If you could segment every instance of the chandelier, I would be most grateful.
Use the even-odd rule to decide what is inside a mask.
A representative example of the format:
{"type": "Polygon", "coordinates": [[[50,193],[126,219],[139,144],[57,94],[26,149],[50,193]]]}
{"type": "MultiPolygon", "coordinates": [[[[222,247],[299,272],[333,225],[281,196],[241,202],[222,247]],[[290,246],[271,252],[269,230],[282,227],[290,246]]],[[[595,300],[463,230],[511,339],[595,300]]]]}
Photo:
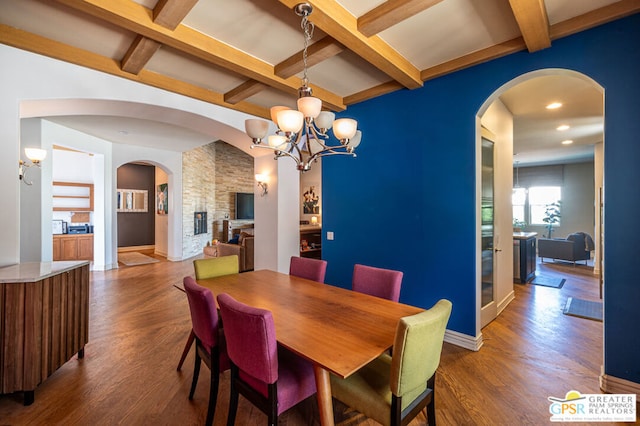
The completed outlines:
{"type": "Polygon", "coordinates": [[[361,131],[357,130],[357,121],[349,118],[335,119],[335,113],[328,111],[322,111],[322,101],[318,98],[312,96],[312,92],[307,75],[307,50],[313,35],[314,24],[307,20],[313,9],[309,3],[300,3],[294,7],[295,13],[302,18],[301,25],[304,34],[303,71],[302,85],[298,90],[297,111],[284,106],[273,106],[270,110],[271,119],[278,127],[276,133],[266,138],[269,125],[268,121],[257,119],[249,119],[245,121],[245,129],[248,136],[252,138],[253,143],[251,147],[265,148],[275,151],[275,159],[286,156],[296,161],[298,171],[305,172],[311,169],[311,164],[321,157],[333,155],[349,155],[355,157],[355,148],[360,144],[361,136],[361,131]],[[329,129],[332,129],[336,142],[330,142],[329,129]]]}

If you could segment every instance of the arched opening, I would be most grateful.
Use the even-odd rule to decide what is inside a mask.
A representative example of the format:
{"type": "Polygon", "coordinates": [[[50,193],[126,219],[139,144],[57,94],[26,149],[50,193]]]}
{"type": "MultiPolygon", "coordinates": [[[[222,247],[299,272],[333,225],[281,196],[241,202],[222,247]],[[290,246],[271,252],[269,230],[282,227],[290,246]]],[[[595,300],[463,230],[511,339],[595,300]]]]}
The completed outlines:
{"type": "MultiPolygon", "coordinates": [[[[514,282],[518,282],[519,265],[514,265],[514,246],[513,219],[520,211],[524,211],[525,207],[512,205],[512,196],[516,183],[523,187],[523,166],[530,166],[530,174],[543,176],[544,166],[551,166],[560,171],[554,184],[563,194],[565,219],[555,225],[553,237],[565,237],[572,232],[583,231],[593,236],[595,256],[591,256],[594,274],[601,273],[602,251],[601,202],[603,193],[604,89],[584,74],[564,69],[546,69],[525,74],[506,83],[492,94],[480,108],[477,118],[477,147],[476,151],[478,212],[477,237],[478,256],[477,263],[477,332],[500,313],[514,297],[514,282]],[[484,239],[491,237],[491,242],[483,244],[482,209],[487,210],[487,197],[483,198],[482,169],[482,130],[489,130],[494,136],[493,173],[492,227],[490,236],[484,224],[484,239]],[[578,163],[588,173],[580,180],[574,175],[578,163]],[[544,107],[551,102],[562,102],[563,107],[554,111],[544,107]],[[486,283],[487,265],[492,275],[492,287],[488,291],[486,283]],[[520,181],[514,180],[514,169],[518,169],[520,181]],[[561,145],[562,141],[574,141],[569,145],[561,145]],[[491,263],[485,260],[491,251],[491,263]],[[492,298],[485,297],[490,290],[492,298]]],[[[549,228],[535,216],[524,229],[538,238],[549,228]]],[[[541,207],[531,203],[526,206],[529,219],[534,210],[541,207]]],[[[547,186],[536,183],[536,189],[545,193],[547,186]]]]}

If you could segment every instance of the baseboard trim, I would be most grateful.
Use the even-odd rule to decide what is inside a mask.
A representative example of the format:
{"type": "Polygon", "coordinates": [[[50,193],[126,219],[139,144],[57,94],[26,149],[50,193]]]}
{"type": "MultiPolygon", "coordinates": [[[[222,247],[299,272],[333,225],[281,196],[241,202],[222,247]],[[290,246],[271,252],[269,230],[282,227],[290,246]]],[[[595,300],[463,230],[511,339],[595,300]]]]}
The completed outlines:
{"type": "Polygon", "coordinates": [[[470,350],[474,351],[478,351],[482,347],[483,343],[483,339],[481,333],[479,336],[475,337],[464,334],[447,329],[445,332],[444,341],[451,344],[470,350]]]}
{"type": "Polygon", "coordinates": [[[125,252],[145,251],[149,250],[154,251],[155,249],[155,245],[142,245],[140,246],[119,247],[118,248],[118,253],[125,252]]]}
{"type": "Polygon", "coordinates": [[[603,371],[599,378],[600,389],[606,393],[615,394],[636,394],[636,398],[638,398],[640,394],[640,383],[637,383],[624,379],[605,374],[603,371]]]}
{"type": "Polygon", "coordinates": [[[513,289],[507,296],[498,303],[497,310],[497,315],[500,315],[505,308],[515,299],[515,292],[513,289]]]}

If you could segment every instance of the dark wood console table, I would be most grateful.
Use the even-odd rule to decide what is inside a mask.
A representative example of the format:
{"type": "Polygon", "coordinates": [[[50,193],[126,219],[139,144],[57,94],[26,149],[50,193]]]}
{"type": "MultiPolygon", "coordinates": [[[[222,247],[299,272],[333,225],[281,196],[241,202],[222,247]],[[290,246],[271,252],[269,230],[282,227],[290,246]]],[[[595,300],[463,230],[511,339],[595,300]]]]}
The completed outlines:
{"type": "Polygon", "coordinates": [[[34,402],[35,388],[77,353],[79,359],[84,357],[84,348],[88,340],[89,310],[89,261],[61,261],[59,262],[29,262],[0,268],[0,322],[4,325],[0,339],[0,393],[24,392],[24,404],[29,405],[34,402]]]}

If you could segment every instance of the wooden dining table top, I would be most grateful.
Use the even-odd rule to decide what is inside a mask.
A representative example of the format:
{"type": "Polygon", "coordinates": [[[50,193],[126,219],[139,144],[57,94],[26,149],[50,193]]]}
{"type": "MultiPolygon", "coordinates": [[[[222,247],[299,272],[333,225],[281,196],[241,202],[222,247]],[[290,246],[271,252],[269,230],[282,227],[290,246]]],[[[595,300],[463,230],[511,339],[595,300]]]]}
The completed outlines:
{"type": "Polygon", "coordinates": [[[347,377],[392,347],[399,318],[425,311],[419,308],[290,275],[267,270],[259,270],[208,279],[196,280],[199,284],[212,290],[214,296],[224,293],[245,304],[271,311],[274,319],[277,340],[283,346],[323,368],[343,378],[347,377]]]}

